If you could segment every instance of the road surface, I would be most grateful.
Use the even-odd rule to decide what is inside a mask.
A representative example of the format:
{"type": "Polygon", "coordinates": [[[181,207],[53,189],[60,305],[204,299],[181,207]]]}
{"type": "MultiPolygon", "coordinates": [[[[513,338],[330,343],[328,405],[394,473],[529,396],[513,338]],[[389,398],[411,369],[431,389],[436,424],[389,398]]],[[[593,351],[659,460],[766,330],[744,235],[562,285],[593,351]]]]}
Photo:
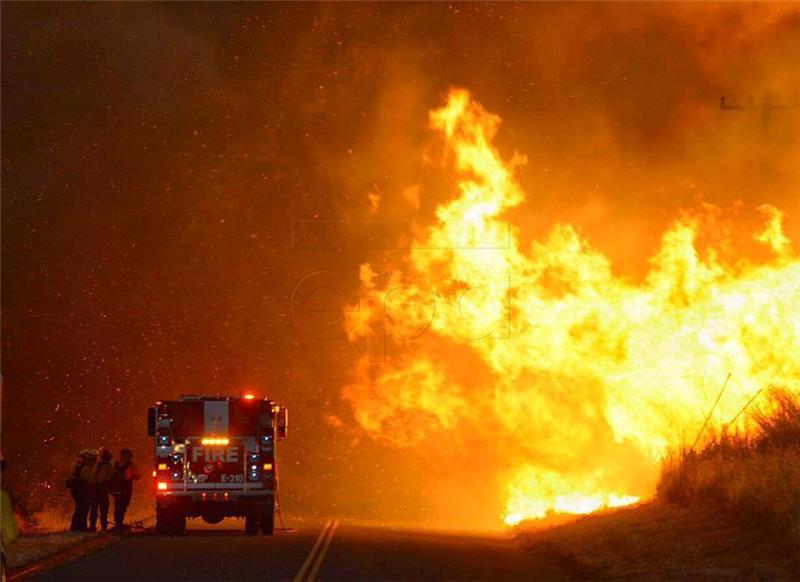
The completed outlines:
{"type": "Polygon", "coordinates": [[[569,574],[551,559],[526,552],[511,538],[503,536],[432,533],[348,524],[333,520],[324,523],[306,522],[290,532],[278,532],[272,537],[246,537],[241,530],[241,521],[225,522],[215,529],[193,529],[196,519],[185,536],[158,536],[148,531],[128,536],[119,542],[77,561],[31,577],[26,580],[71,582],[150,581],[231,581],[239,582],[277,580],[435,580],[568,580],[569,574]]]}

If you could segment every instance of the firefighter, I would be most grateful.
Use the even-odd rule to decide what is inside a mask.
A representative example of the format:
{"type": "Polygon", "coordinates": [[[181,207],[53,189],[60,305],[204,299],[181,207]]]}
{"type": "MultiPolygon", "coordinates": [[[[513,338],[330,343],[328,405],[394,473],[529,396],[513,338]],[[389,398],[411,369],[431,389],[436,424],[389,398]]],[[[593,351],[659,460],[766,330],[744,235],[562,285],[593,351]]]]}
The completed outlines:
{"type": "Polygon", "coordinates": [[[88,512],[88,502],[87,489],[82,480],[82,471],[87,462],[90,452],[88,449],[84,449],[80,453],[73,470],[72,476],[67,480],[66,485],[71,492],[75,506],[73,513],[70,527],[70,531],[86,531],[86,515],[88,512]]]}
{"type": "Polygon", "coordinates": [[[92,484],[99,454],[98,450],[94,449],[89,449],[84,451],[82,464],[79,470],[77,483],[78,495],[77,512],[79,531],[88,531],[87,522],[90,510],[92,497],[92,484]]]}
{"type": "MultiPolygon", "coordinates": [[[[18,532],[14,515],[12,499],[9,494],[4,488],[0,488],[0,572],[3,582],[6,580],[6,566],[7,558],[6,551],[8,547],[14,543],[18,536],[18,532]]],[[[0,472],[5,472],[5,461],[3,458],[0,462],[0,472]]]]}
{"type": "Polygon", "coordinates": [[[125,514],[130,503],[132,495],[133,481],[138,480],[140,476],[138,469],[133,461],[133,455],[130,449],[122,449],[119,455],[119,459],[114,465],[115,472],[111,481],[110,490],[115,502],[114,513],[115,529],[120,530],[124,529],[124,522],[125,514]]]}
{"type": "Polygon", "coordinates": [[[111,463],[112,457],[112,452],[108,449],[101,449],[100,455],[100,459],[95,466],[93,474],[89,481],[90,487],[90,511],[89,518],[91,531],[96,531],[97,527],[98,515],[100,520],[101,527],[104,532],[108,527],[109,496],[109,487],[111,480],[115,473],[115,470],[111,463]]]}

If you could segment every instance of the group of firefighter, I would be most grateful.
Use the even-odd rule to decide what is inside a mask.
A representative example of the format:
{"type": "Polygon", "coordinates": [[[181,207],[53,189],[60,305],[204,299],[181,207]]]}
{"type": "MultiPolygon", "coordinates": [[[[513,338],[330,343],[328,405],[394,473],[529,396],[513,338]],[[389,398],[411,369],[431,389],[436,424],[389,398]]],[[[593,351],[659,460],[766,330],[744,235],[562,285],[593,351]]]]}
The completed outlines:
{"type": "Polygon", "coordinates": [[[97,531],[98,517],[102,530],[108,530],[109,495],[114,497],[114,529],[123,530],[125,515],[131,500],[134,481],[140,478],[139,471],[133,461],[133,453],[128,449],[121,449],[117,462],[113,462],[113,453],[108,449],[84,449],[80,454],[71,477],[67,481],[67,486],[71,491],[75,506],[70,527],[71,531],[97,531]]]}

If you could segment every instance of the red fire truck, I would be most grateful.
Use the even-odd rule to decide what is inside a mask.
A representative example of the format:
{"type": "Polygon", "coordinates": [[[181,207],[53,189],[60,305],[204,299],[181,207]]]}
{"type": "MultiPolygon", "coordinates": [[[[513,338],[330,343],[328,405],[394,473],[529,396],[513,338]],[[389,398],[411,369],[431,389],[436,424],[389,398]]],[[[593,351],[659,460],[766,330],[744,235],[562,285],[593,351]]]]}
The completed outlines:
{"type": "Polygon", "coordinates": [[[148,432],[155,440],[155,466],[156,520],[158,533],[181,534],[185,532],[187,517],[200,517],[209,523],[218,523],[226,517],[244,517],[246,534],[256,535],[259,531],[267,535],[273,534],[277,489],[276,441],[286,438],[288,426],[288,410],[271,400],[258,398],[248,394],[241,396],[212,396],[184,395],[179,400],[158,402],[148,410],[148,432]]]}

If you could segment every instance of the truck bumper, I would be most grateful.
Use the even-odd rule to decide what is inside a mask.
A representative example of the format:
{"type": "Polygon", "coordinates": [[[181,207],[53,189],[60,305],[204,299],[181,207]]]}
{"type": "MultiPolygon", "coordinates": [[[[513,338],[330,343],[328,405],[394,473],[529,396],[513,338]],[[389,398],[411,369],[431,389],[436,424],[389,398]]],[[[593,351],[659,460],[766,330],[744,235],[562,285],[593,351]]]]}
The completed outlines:
{"type": "Polygon", "coordinates": [[[188,517],[194,517],[212,514],[221,515],[228,517],[242,517],[256,509],[266,509],[274,507],[274,491],[233,491],[177,492],[161,493],[156,496],[157,506],[160,510],[178,510],[188,517]]]}

